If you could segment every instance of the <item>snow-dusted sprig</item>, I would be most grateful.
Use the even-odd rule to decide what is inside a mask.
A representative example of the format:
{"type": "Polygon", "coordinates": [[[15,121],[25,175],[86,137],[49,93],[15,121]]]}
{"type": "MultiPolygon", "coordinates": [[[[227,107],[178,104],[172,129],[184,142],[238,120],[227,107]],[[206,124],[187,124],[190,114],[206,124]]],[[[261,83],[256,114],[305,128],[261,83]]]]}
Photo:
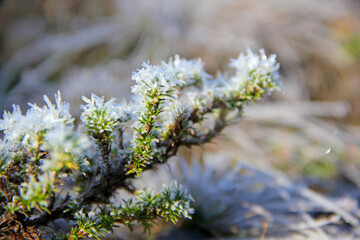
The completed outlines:
{"type": "Polygon", "coordinates": [[[111,170],[110,154],[111,150],[111,143],[114,139],[114,135],[118,132],[120,144],[118,145],[122,146],[123,128],[126,122],[132,118],[132,106],[124,101],[120,104],[115,103],[115,99],[113,98],[106,102],[103,97],[99,97],[92,93],[91,100],[83,96],[82,99],[88,104],[80,106],[83,110],[81,117],[82,122],[87,132],[95,141],[100,151],[105,168],[101,168],[103,175],[108,175],[111,170]]]}
{"type": "Polygon", "coordinates": [[[183,88],[187,86],[201,86],[203,82],[211,77],[204,69],[204,65],[200,59],[196,59],[188,60],[182,58],[181,59],[179,55],[175,55],[175,57],[169,59],[168,63],[162,61],[162,68],[168,72],[173,74],[179,81],[182,85],[183,88]]]}
{"type": "Polygon", "coordinates": [[[165,100],[177,97],[177,93],[178,89],[182,84],[175,75],[175,73],[168,70],[163,63],[163,66],[151,65],[144,62],[143,68],[133,73],[132,78],[135,82],[135,84],[132,88],[132,92],[138,94],[143,98],[140,100],[139,107],[137,112],[138,116],[133,126],[134,131],[134,138],[132,142],[133,146],[131,149],[133,153],[127,167],[129,169],[127,173],[135,173],[139,176],[147,165],[151,164],[151,161],[156,153],[156,144],[159,140],[159,125],[158,121],[159,115],[163,109],[163,105],[165,100]]]}
{"type": "Polygon", "coordinates": [[[194,209],[190,206],[194,201],[192,197],[184,190],[182,186],[178,186],[176,182],[174,182],[169,186],[165,188],[161,194],[159,202],[162,204],[158,207],[157,211],[159,211],[161,216],[167,221],[171,221],[175,224],[180,216],[181,217],[192,219],[190,215],[194,213],[194,209]]]}
{"type": "Polygon", "coordinates": [[[13,105],[13,111],[12,113],[4,111],[3,119],[0,119],[0,129],[4,134],[4,140],[7,142],[8,146],[14,149],[34,149],[38,148],[41,139],[46,131],[53,128],[57,125],[67,124],[71,124],[73,120],[69,112],[69,104],[61,101],[60,91],[55,95],[56,105],[52,104],[48,97],[44,94],[44,99],[47,104],[48,105],[41,108],[34,104],[29,103],[30,109],[23,115],[19,106],[13,105]]]}
{"type": "Polygon", "coordinates": [[[81,106],[83,112],[81,115],[81,119],[89,135],[97,139],[101,136],[106,135],[108,138],[112,132],[114,132],[119,126],[131,119],[131,108],[124,100],[122,104],[115,104],[115,98],[110,99],[110,100],[105,102],[104,97],[99,97],[95,94],[91,94],[91,99],[89,99],[84,96],[82,98],[87,104],[81,106]]]}
{"type": "MultiPolygon", "coordinates": [[[[133,157],[128,165],[129,173],[135,172],[138,176],[148,164],[151,164],[151,160],[156,153],[155,146],[160,139],[160,134],[166,135],[170,132],[174,132],[175,128],[183,127],[182,123],[186,121],[190,114],[191,110],[183,107],[184,102],[175,100],[180,96],[180,92],[184,87],[194,85],[200,87],[205,80],[210,77],[203,68],[202,60],[185,60],[176,55],[174,59],[171,57],[168,63],[164,62],[159,66],[151,65],[147,63],[143,63],[143,68],[133,73],[132,79],[136,82],[132,89],[133,92],[143,96],[138,113],[138,118],[135,123],[133,128],[135,131],[133,143],[133,157]]],[[[180,132],[177,128],[175,132],[180,132]]]]}
{"type": "Polygon", "coordinates": [[[146,191],[142,190],[138,191],[135,198],[124,202],[122,205],[117,206],[113,205],[109,205],[89,211],[82,209],[75,213],[75,218],[78,222],[72,228],[71,232],[68,237],[68,239],[88,238],[90,237],[99,239],[99,235],[104,235],[104,233],[112,231],[111,230],[116,222],[122,224],[133,230],[134,223],[139,223],[144,226],[144,231],[150,231],[150,228],[155,221],[160,218],[175,223],[182,217],[191,219],[191,214],[195,213],[192,207],[193,203],[192,197],[180,186],[179,187],[175,181],[169,187],[164,186],[164,190],[158,194],[151,191],[146,191]]]}
{"type": "Polygon", "coordinates": [[[237,59],[231,59],[230,66],[235,68],[236,70],[235,76],[231,78],[231,84],[235,90],[239,90],[242,88],[246,87],[247,83],[258,85],[261,87],[265,87],[268,84],[275,81],[279,77],[277,72],[280,66],[276,59],[276,55],[270,55],[268,58],[266,55],[264,49],[260,49],[259,54],[253,53],[249,48],[246,55],[241,53],[237,59]]]}
{"type": "Polygon", "coordinates": [[[176,76],[174,72],[168,70],[166,67],[157,65],[151,65],[148,63],[144,62],[142,66],[144,67],[140,69],[136,72],[133,72],[132,76],[132,80],[134,80],[135,84],[132,88],[132,92],[139,95],[144,97],[148,97],[152,99],[155,97],[160,97],[162,98],[174,96],[175,91],[178,87],[182,85],[182,84],[176,76]]]}
{"type": "Polygon", "coordinates": [[[193,201],[192,197],[180,186],[179,187],[175,181],[169,186],[164,186],[163,192],[156,194],[151,191],[138,191],[136,199],[134,200],[125,201],[125,205],[114,209],[113,214],[116,219],[127,226],[131,229],[135,221],[136,222],[141,223],[144,227],[144,231],[150,230],[151,224],[155,219],[159,218],[176,223],[178,219],[183,217],[191,219],[191,215],[195,211],[192,207],[193,201]]]}
{"type": "Polygon", "coordinates": [[[230,110],[235,109],[242,110],[247,103],[260,99],[266,92],[270,92],[278,88],[277,80],[278,76],[279,63],[276,62],[276,55],[271,55],[267,57],[264,50],[260,50],[259,54],[253,53],[249,48],[246,55],[241,53],[237,59],[231,59],[230,66],[235,68],[235,76],[229,77],[225,74],[219,74],[216,79],[210,79],[205,82],[201,90],[195,90],[186,92],[186,96],[199,117],[216,109],[230,110]]]}
{"type": "Polygon", "coordinates": [[[5,112],[3,121],[1,119],[1,129],[4,134],[4,138],[1,142],[1,152],[0,156],[1,164],[0,185],[2,194],[6,196],[7,202],[5,208],[12,212],[20,210],[28,214],[36,208],[41,211],[50,211],[46,208],[51,204],[51,199],[57,191],[65,172],[69,173],[77,170],[84,154],[88,148],[88,139],[74,132],[73,120],[69,112],[69,105],[61,101],[61,96],[59,91],[55,96],[56,102],[54,106],[46,95],[44,99],[47,105],[41,108],[34,104],[30,104],[30,109],[23,116],[18,106],[14,106],[13,113],[5,112]]]}
{"type": "Polygon", "coordinates": [[[109,208],[105,207],[99,209],[94,209],[87,212],[82,209],[74,214],[75,219],[77,224],[73,226],[70,233],[66,238],[70,240],[74,240],[88,238],[95,238],[99,240],[102,239],[98,236],[105,236],[105,233],[110,233],[114,224],[115,219],[110,213],[109,208]]]}
{"type": "Polygon", "coordinates": [[[159,126],[157,122],[160,113],[162,109],[161,105],[163,100],[163,96],[149,96],[150,100],[144,97],[145,106],[139,114],[139,118],[133,123],[134,134],[132,142],[132,148],[129,149],[133,151],[132,152],[130,160],[127,166],[128,169],[127,174],[136,173],[139,177],[145,167],[150,164],[152,159],[156,153],[156,143],[159,142],[159,126]]]}
{"type": "Polygon", "coordinates": [[[132,119],[134,115],[133,111],[133,107],[132,103],[128,103],[124,100],[120,103],[116,103],[114,98],[106,102],[102,96],[101,98],[94,94],[92,94],[90,99],[83,96],[82,98],[87,104],[80,107],[84,110],[81,116],[81,120],[84,126],[87,133],[94,139],[99,143],[103,142],[107,142],[107,144],[114,140],[115,133],[123,134],[125,124],[132,119]]]}
{"type": "MultiPolygon", "coordinates": [[[[42,161],[51,157],[47,154],[45,145],[47,137],[51,135],[55,129],[69,129],[72,133],[73,125],[73,120],[69,112],[69,105],[61,100],[60,91],[55,96],[56,103],[54,106],[46,95],[44,99],[47,105],[41,108],[34,104],[29,104],[30,108],[25,115],[22,114],[19,106],[13,106],[13,113],[5,112],[4,117],[0,122],[0,127],[4,134],[4,138],[3,141],[6,145],[2,151],[6,151],[6,154],[9,159],[2,164],[2,171],[12,174],[17,177],[8,178],[8,184],[15,184],[15,185],[27,180],[31,174],[36,174],[39,170],[37,169],[42,161]]],[[[73,149],[67,149],[70,153],[73,149]]],[[[56,144],[56,142],[52,142],[51,144],[56,144]]],[[[61,134],[58,130],[57,134],[61,134]]]]}
{"type": "MultiPolygon", "coordinates": [[[[55,158],[56,153],[55,148],[74,156],[80,157],[88,146],[87,139],[83,136],[81,137],[74,132],[73,120],[69,112],[69,104],[61,101],[61,96],[59,91],[58,94],[55,94],[56,105],[53,105],[47,96],[43,96],[47,106],[41,108],[34,104],[29,104],[31,108],[27,111],[26,115],[22,115],[19,107],[15,105],[13,113],[5,112],[3,121],[1,120],[1,127],[4,133],[4,138],[3,142],[6,143],[6,147],[7,153],[14,157],[22,150],[21,158],[29,158],[23,163],[27,164],[29,159],[38,164],[39,161],[45,161],[47,165],[51,158],[55,158]]],[[[58,169],[62,168],[61,165],[58,169]]]]}
{"type": "Polygon", "coordinates": [[[128,165],[129,173],[135,172],[138,176],[148,164],[151,164],[151,160],[156,153],[155,148],[156,143],[160,141],[160,134],[166,135],[170,132],[180,132],[177,128],[185,126],[184,123],[190,115],[191,110],[183,107],[184,102],[176,99],[180,96],[180,92],[184,87],[194,85],[201,88],[202,83],[210,77],[203,68],[203,63],[199,60],[185,60],[176,55],[174,59],[171,57],[168,63],[164,62],[158,66],[144,63],[143,68],[133,73],[132,79],[136,82],[132,88],[132,92],[141,95],[143,98],[139,105],[138,118],[135,123],[133,128],[135,131],[133,143],[133,157],[128,165]],[[158,122],[161,117],[162,125],[158,122]]]}

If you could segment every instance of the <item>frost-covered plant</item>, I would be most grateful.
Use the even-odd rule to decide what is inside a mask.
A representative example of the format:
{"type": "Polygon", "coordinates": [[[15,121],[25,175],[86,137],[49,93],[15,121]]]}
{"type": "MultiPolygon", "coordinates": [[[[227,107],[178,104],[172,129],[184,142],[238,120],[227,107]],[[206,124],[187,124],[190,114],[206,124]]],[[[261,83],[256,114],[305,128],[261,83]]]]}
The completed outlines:
{"type": "Polygon", "coordinates": [[[276,81],[279,65],[272,54],[268,59],[263,51],[258,55],[248,50],[247,55],[241,54],[238,59],[233,59],[230,65],[235,68],[235,74],[232,78],[219,77],[215,79],[205,72],[201,60],[185,60],[178,56],[158,65],[143,64],[143,68],[133,73],[132,79],[136,82],[131,91],[138,97],[129,103],[125,101],[117,104],[114,98],[108,101],[93,94],[90,99],[83,97],[85,103],[78,128],[74,128],[74,121],[69,112],[69,105],[61,100],[60,92],[55,95],[55,106],[45,95],[44,99],[47,105],[41,108],[34,104],[30,104],[30,109],[23,115],[19,107],[15,105],[12,113],[5,112],[0,124],[4,136],[0,143],[0,215],[0,238],[25,238],[36,239],[45,235],[42,227],[58,219],[66,219],[69,224],[69,229],[64,229],[64,234],[53,237],[66,239],[97,238],[119,224],[132,228],[135,223],[141,223],[147,231],[158,218],[176,223],[180,217],[191,218],[193,201],[183,188],[175,183],[158,193],[147,191],[137,191],[131,184],[132,180],[141,177],[143,172],[153,168],[157,164],[165,163],[170,157],[174,156],[180,146],[199,145],[209,141],[227,125],[242,114],[243,107],[248,103],[260,99],[265,93],[270,92],[277,87],[276,81]],[[118,204],[111,200],[117,189],[125,189],[135,195],[133,199],[118,204]]]}

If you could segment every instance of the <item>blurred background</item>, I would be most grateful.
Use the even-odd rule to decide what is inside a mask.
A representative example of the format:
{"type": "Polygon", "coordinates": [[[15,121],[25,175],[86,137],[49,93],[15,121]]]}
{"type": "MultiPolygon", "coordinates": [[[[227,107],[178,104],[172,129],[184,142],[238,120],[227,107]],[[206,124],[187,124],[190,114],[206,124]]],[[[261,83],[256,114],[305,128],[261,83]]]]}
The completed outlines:
{"type": "MultiPolygon", "coordinates": [[[[208,72],[215,75],[217,71],[225,71],[230,58],[235,58],[248,47],[255,51],[263,47],[268,54],[275,53],[280,64],[282,91],[275,93],[265,101],[246,108],[243,120],[227,129],[214,142],[193,150],[184,149],[180,151],[181,161],[175,159],[172,168],[182,170],[171,172],[159,169],[164,179],[179,178],[196,198],[207,202],[220,192],[224,193],[220,199],[213,199],[213,205],[203,206],[199,200],[195,208],[200,209],[192,222],[186,222],[174,230],[161,225],[149,238],[174,239],[192,239],[229,236],[238,237],[262,237],[269,236],[316,239],[320,236],[359,236],[356,220],[360,215],[357,207],[359,199],[360,173],[360,0],[260,0],[256,1],[236,0],[172,0],[138,0],[134,1],[118,0],[42,0],[26,1],[4,0],[0,2],[0,110],[10,110],[12,104],[19,104],[25,113],[27,102],[42,104],[43,93],[52,96],[59,88],[65,101],[69,102],[74,116],[78,117],[80,113],[81,95],[89,96],[91,92],[107,98],[115,97],[119,100],[130,97],[131,73],[147,60],[155,64],[176,54],[186,58],[202,58],[208,72]],[[222,184],[211,192],[205,191],[211,179],[222,184]],[[210,212],[216,212],[215,216],[200,215],[203,208],[210,212]],[[197,229],[190,238],[186,236],[185,229],[197,229]],[[233,211],[241,208],[243,212],[237,212],[237,217],[228,215],[233,211]],[[250,179],[258,185],[254,186],[244,184],[250,179]],[[280,213],[284,214],[278,220],[274,216],[280,213]],[[324,197],[324,201],[331,200],[325,203],[316,197],[324,197]],[[184,169],[193,173],[187,176],[184,169]],[[300,191],[300,184],[306,192],[300,191]],[[242,165],[240,170],[234,166],[242,165]],[[230,171],[234,176],[228,178],[230,171]],[[330,216],[337,216],[336,221],[330,216]]],[[[162,182],[168,180],[154,180],[153,189],[162,182]]],[[[142,238],[134,233],[123,238],[142,238]]]]}

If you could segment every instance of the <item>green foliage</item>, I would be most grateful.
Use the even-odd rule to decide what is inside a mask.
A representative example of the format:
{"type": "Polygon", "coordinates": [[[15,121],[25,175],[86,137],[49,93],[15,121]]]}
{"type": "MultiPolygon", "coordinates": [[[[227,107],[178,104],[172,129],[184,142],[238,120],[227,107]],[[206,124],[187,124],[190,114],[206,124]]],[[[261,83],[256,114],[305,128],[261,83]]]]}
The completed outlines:
{"type": "Polygon", "coordinates": [[[133,152],[133,153],[128,166],[129,170],[126,174],[135,173],[139,176],[143,171],[147,164],[150,164],[150,162],[156,152],[156,146],[154,143],[158,142],[157,138],[159,127],[156,123],[156,121],[162,109],[161,105],[166,95],[161,95],[154,89],[151,94],[147,94],[147,97],[144,97],[144,101],[146,110],[143,112],[138,121],[138,127],[133,127],[137,135],[134,140],[134,147],[130,148],[133,152]]]}
{"type": "Polygon", "coordinates": [[[344,42],[344,46],[347,51],[355,60],[359,60],[360,58],[360,34],[356,34],[358,35],[354,35],[346,41],[344,42]]]}
{"type": "Polygon", "coordinates": [[[0,239],[14,237],[20,239],[25,236],[42,237],[48,236],[47,232],[42,232],[42,227],[57,219],[67,220],[70,226],[70,230],[53,237],[71,239],[100,238],[120,224],[132,229],[135,224],[141,224],[148,233],[152,225],[161,219],[175,223],[181,218],[189,218],[193,212],[192,199],[182,188],[175,183],[158,193],[133,189],[131,181],[142,176],[143,172],[165,162],[177,153],[178,147],[197,145],[208,142],[235,118],[240,117],[244,106],[248,103],[260,99],[264,94],[277,88],[276,82],[278,66],[273,55],[268,58],[262,50],[258,56],[249,50],[247,55],[241,54],[238,59],[233,59],[230,65],[236,68],[236,74],[230,78],[213,79],[204,70],[200,60],[187,60],[176,57],[158,66],[143,63],[143,68],[134,73],[132,79],[136,82],[131,91],[139,96],[131,103],[115,103],[115,98],[108,101],[93,94],[90,99],[82,97],[86,104],[82,106],[81,125],[75,129],[68,104],[61,101],[60,93],[55,95],[56,105],[52,104],[45,95],[44,99],[47,105],[42,108],[30,103],[30,109],[23,115],[19,107],[14,105],[13,113],[5,112],[0,124],[4,137],[0,142],[0,208],[0,239]],[[124,201],[123,204],[111,203],[112,198],[117,189],[124,189],[135,194],[134,198],[124,201]],[[205,118],[214,120],[214,124],[207,124],[205,118]]]}

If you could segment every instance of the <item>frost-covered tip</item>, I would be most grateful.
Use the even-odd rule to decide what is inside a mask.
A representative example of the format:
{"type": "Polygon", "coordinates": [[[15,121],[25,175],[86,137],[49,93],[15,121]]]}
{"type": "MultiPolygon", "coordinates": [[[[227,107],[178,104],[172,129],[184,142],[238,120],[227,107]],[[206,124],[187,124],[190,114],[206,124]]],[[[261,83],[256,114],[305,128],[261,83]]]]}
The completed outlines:
{"type": "Polygon", "coordinates": [[[148,92],[156,88],[160,93],[164,93],[170,90],[176,90],[179,86],[196,84],[199,80],[201,82],[210,78],[210,75],[205,72],[201,59],[194,60],[187,60],[178,56],[180,55],[175,55],[174,59],[171,57],[168,62],[162,62],[161,65],[151,65],[145,62],[142,64],[143,68],[139,69],[137,72],[133,72],[132,78],[136,83],[132,88],[132,92],[144,96],[148,92]]]}
{"type": "Polygon", "coordinates": [[[277,63],[275,54],[273,54],[268,57],[266,55],[264,49],[260,49],[259,54],[254,53],[249,49],[247,49],[247,54],[241,53],[237,59],[231,59],[230,66],[236,68],[236,76],[232,78],[232,82],[245,82],[248,78],[248,76],[252,74],[256,76],[266,76],[271,77],[272,80],[276,79],[278,75],[277,72],[280,66],[279,63],[277,63]]]}
{"type": "Polygon", "coordinates": [[[115,98],[110,99],[109,101],[105,101],[103,97],[99,97],[92,93],[90,100],[84,96],[81,97],[87,105],[81,105],[81,108],[83,111],[80,118],[83,123],[88,129],[93,130],[97,129],[100,133],[106,131],[110,132],[114,130],[114,127],[118,126],[122,123],[126,122],[132,118],[133,114],[132,115],[133,108],[132,104],[128,104],[125,100],[120,104],[115,103],[115,98]]]}
{"type": "Polygon", "coordinates": [[[65,102],[63,102],[61,98],[61,94],[59,90],[58,90],[56,95],[55,96],[56,105],[53,105],[50,100],[46,95],[43,96],[44,100],[46,103],[49,110],[53,113],[57,115],[61,118],[68,119],[70,120],[71,118],[70,111],[70,107],[69,103],[65,102]]]}
{"type": "Polygon", "coordinates": [[[150,65],[149,63],[144,62],[142,66],[144,67],[140,69],[136,72],[133,72],[132,76],[132,80],[136,82],[132,88],[132,92],[139,95],[144,96],[151,91],[156,90],[161,94],[168,95],[167,92],[176,90],[177,86],[183,85],[178,79],[174,74],[174,73],[165,68],[161,66],[154,65],[150,65]]]}
{"type": "Polygon", "coordinates": [[[95,111],[104,111],[107,113],[106,116],[109,120],[113,119],[114,121],[116,118],[115,113],[110,111],[112,107],[115,100],[115,98],[110,99],[109,101],[105,102],[104,97],[99,97],[93,93],[92,92],[90,100],[86,96],[82,96],[83,101],[87,104],[86,105],[82,105],[80,106],[83,111],[83,112],[81,116],[81,120],[86,123],[88,121],[93,121],[92,118],[95,113],[95,111]]]}
{"type": "Polygon", "coordinates": [[[48,105],[41,108],[34,104],[29,103],[30,109],[29,108],[24,116],[22,113],[19,106],[13,104],[13,112],[4,112],[3,119],[0,120],[0,130],[2,130],[4,134],[4,140],[15,147],[19,144],[26,148],[30,147],[31,148],[37,144],[38,135],[44,133],[58,125],[65,125],[67,124],[72,125],[73,120],[69,112],[69,104],[61,101],[61,96],[59,91],[58,94],[55,94],[56,105],[52,104],[48,97],[44,94],[44,99],[47,104],[48,105]]]}
{"type": "Polygon", "coordinates": [[[192,202],[194,202],[194,201],[191,195],[188,195],[187,191],[181,186],[182,185],[178,186],[176,181],[174,181],[169,187],[165,187],[162,198],[163,206],[166,209],[163,209],[163,213],[164,215],[168,215],[172,213],[173,212],[177,212],[177,213],[182,215],[186,218],[192,219],[191,218],[190,214],[194,214],[194,210],[191,206],[192,202]]]}
{"type": "Polygon", "coordinates": [[[280,64],[276,62],[276,56],[277,55],[273,54],[268,57],[266,56],[265,51],[264,49],[259,50],[259,55],[251,51],[251,49],[247,49],[247,54],[241,53],[237,59],[231,59],[230,66],[235,68],[239,71],[246,72],[258,71],[260,73],[271,73],[276,72],[279,68],[280,64]]]}
{"type": "Polygon", "coordinates": [[[202,63],[201,59],[197,59],[187,60],[183,58],[179,58],[181,57],[179,55],[175,55],[175,57],[169,59],[168,63],[164,62],[162,62],[162,67],[168,71],[169,73],[173,73],[179,80],[183,85],[188,85],[195,84],[197,80],[198,81],[203,81],[210,78],[211,77],[209,74],[205,72],[204,68],[204,64],[202,63]]]}

